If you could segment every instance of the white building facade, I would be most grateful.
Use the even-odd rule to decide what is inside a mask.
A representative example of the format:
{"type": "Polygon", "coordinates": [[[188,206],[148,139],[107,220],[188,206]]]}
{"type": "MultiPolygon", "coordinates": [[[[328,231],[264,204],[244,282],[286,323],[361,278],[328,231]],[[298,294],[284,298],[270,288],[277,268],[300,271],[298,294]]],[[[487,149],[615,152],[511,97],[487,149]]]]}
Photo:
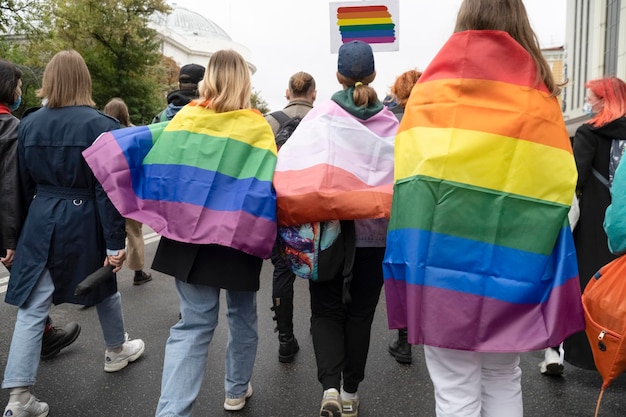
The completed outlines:
{"type": "Polygon", "coordinates": [[[626,81],[626,0],[567,0],[566,46],[565,44],[566,60],[565,76],[569,81],[563,93],[563,103],[564,115],[570,137],[574,135],[576,128],[588,118],[582,110],[586,94],[585,83],[590,80],[607,76],[616,76],[626,81]]]}
{"type": "Polygon", "coordinates": [[[256,68],[250,60],[250,51],[244,46],[233,41],[227,33],[215,23],[199,14],[183,7],[173,6],[172,12],[168,15],[157,13],[152,19],[150,26],[157,31],[161,44],[161,54],[170,57],[180,66],[192,63],[199,64],[206,67],[210,57],[214,52],[223,49],[232,49],[240,53],[245,58],[252,75],[256,72],[256,68]]]}

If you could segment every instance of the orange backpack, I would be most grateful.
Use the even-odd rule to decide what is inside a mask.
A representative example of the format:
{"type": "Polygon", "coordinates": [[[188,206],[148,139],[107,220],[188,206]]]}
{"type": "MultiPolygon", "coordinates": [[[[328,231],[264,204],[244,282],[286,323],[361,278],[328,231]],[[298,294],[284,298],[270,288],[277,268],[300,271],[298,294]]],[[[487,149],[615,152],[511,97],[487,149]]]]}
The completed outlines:
{"type": "Polygon", "coordinates": [[[586,325],[586,334],[591,346],[595,364],[603,380],[600,394],[597,402],[596,417],[598,413],[601,399],[605,389],[609,386],[614,379],[626,370],[626,344],[624,340],[626,333],[626,255],[623,255],[602,267],[592,278],[587,285],[582,296],[582,301],[586,325]]]}

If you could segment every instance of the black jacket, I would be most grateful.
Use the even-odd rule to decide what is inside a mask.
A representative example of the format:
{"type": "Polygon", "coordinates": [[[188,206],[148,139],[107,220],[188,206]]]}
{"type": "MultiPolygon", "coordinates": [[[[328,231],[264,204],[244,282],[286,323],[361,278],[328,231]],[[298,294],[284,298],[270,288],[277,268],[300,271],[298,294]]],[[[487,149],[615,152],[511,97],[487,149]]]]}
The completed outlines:
{"type": "Polygon", "coordinates": [[[194,89],[195,90],[176,90],[169,93],[167,97],[168,106],[153,118],[152,123],[156,123],[171,120],[182,107],[198,97],[198,91],[194,89]]]}
{"type": "MultiPolygon", "coordinates": [[[[616,258],[610,251],[608,247],[608,239],[603,227],[605,212],[611,201],[610,190],[591,172],[594,168],[604,179],[608,179],[610,154],[612,139],[626,139],[626,118],[622,117],[600,127],[596,127],[586,124],[581,125],[577,130],[574,139],[573,147],[578,173],[577,192],[579,193],[580,219],[574,231],[574,240],[577,254],[580,284],[583,291],[594,274],[605,264],[616,258]]],[[[589,343],[584,332],[580,332],[569,337],[565,341],[565,360],[574,365],[586,369],[596,369],[589,343]]]]}
{"type": "Polygon", "coordinates": [[[263,260],[257,257],[229,247],[212,244],[204,245],[185,243],[161,237],[152,265],[152,269],[172,276],[179,280],[190,284],[210,286],[235,291],[258,291],[260,287],[260,276],[263,260]]]}
{"type": "Polygon", "coordinates": [[[19,120],[11,114],[0,114],[0,252],[4,253],[4,249],[15,249],[19,235],[21,223],[21,199],[19,195],[18,176],[17,135],[17,129],[19,124],[19,120]]]}

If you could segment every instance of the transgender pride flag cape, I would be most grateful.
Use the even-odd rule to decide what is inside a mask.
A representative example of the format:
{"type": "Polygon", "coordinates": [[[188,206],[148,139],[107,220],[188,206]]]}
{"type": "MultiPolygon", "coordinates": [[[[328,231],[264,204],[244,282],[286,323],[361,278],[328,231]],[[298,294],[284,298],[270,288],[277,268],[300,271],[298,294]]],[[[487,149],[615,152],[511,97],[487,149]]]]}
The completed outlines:
{"type": "Polygon", "coordinates": [[[395,185],[384,266],[386,299],[390,329],[408,327],[409,342],[445,348],[490,352],[515,352],[535,350],[560,344],[565,337],[584,328],[576,255],[567,217],[576,182],[577,173],[568,136],[556,98],[550,96],[544,84],[537,85],[536,68],[529,54],[506,33],[497,31],[469,31],[454,34],[434,59],[413,90],[396,138],[395,185]]]}
{"type": "Polygon", "coordinates": [[[272,188],[272,178],[276,162],[276,147],[270,126],[258,112],[247,110],[217,113],[193,102],[182,108],[170,122],[122,129],[102,134],[93,145],[84,151],[83,155],[112,202],[122,215],[148,225],[156,232],[173,240],[197,244],[216,244],[234,248],[258,257],[269,258],[276,235],[276,207],[275,194],[272,188]]]}
{"type": "Polygon", "coordinates": [[[328,100],[309,111],[287,142],[281,147],[274,177],[277,200],[278,219],[279,225],[288,226],[320,221],[389,218],[393,188],[394,141],[398,126],[396,116],[385,108],[365,119],[355,117],[332,100],[328,100]]]}

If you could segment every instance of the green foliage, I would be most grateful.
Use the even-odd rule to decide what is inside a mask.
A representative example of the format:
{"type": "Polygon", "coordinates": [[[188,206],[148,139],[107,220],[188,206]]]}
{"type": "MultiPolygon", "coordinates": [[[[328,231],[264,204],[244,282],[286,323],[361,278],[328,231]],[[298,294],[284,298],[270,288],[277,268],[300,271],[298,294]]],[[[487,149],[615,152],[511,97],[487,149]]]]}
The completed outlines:
{"type": "Polygon", "coordinates": [[[270,110],[270,108],[267,102],[261,97],[260,93],[253,89],[251,96],[251,104],[252,108],[259,110],[262,114],[267,114],[270,110]]]}
{"type": "Polygon", "coordinates": [[[148,27],[149,18],[156,12],[166,13],[171,10],[163,0],[0,0],[1,19],[19,22],[20,35],[18,40],[6,38],[0,41],[0,56],[31,69],[33,74],[38,74],[37,86],[27,90],[29,94],[40,86],[41,74],[45,65],[56,52],[65,49],[75,49],[83,56],[91,73],[93,86],[93,98],[100,109],[113,97],[120,97],[127,103],[133,124],[148,124],[154,115],[164,106],[163,92],[168,90],[168,68],[162,67],[162,57],[156,31],[148,27]],[[5,15],[3,6],[16,10],[20,7],[18,14],[5,15]]]}
{"type": "Polygon", "coordinates": [[[36,7],[37,3],[36,1],[22,0],[0,0],[0,34],[13,34],[19,27],[27,22],[30,10],[36,7]]]}
{"type": "Polygon", "coordinates": [[[55,30],[56,41],[66,48],[76,49],[84,58],[90,70],[93,81],[93,98],[101,109],[111,97],[121,97],[128,105],[132,122],[136,124],[144,124],[150,122],[152,118],[162,107],[161,80],[166,77],[165,69],[160,66],[161,58],[156,31],[148,27],[149,17],[156,12],[166,13],[170,9],[163,0],[49,0],[54,3],[52,20],[55,30]]]}
{"type": "Polygon", "coordinates": [[[41,80],[44,67],[32,66],[27,65],[28,61],[23,44],[4,42],[0,41],[0,56],[1,58],[15,63],[22,72],[22,102],[20,106],[14,113],[17,117],[21,117],[25,110],[34,107],[40,106],[40,100],[36,95],[36,91],[41,85],[41,80]]]}
{"type": "MultiPolygon", "coordinates": [[[[148,27],[149,18],[155,13],[167,13],[171,10],[164,0],[0,0],[0,36],[0,47],[0,56],[19,65],[23,72],[23,104],[17,114],[31,107],[38,106],[40,101],[35,92],[41,85],[41,78],[46,64],[56,52],[65,49],[75,49],[83,56],[91,73],[93,98],[100,110],[112,97],[120,97],[127,103],[132,124],[149,124],[153,117],[165,107],[165,95],[177,85],[178,67],[172,59],[162,56],[156,31],[148,27]]],[[[270,111],[269,105],[258,92],[253,90],[251,98],[252,107],[264,114],[270,111]]]]}

